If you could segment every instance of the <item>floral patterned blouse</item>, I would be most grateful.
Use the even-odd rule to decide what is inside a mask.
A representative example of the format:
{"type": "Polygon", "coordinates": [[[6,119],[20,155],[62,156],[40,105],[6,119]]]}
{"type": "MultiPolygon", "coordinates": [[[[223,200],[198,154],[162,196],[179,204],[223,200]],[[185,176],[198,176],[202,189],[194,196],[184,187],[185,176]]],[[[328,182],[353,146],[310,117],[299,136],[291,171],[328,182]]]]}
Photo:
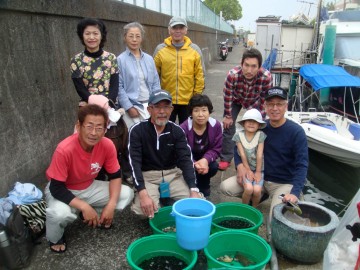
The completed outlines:
{"type": "Polygon", "coordinates": [[[115,100],[118,93],[118,79],[116,85],[112,85],[112,77],[118,78],[118,73],[119,73],[116,56],[113,54],[106,51],[102,51],[97,53],[90,53],[86,51],[78,54],[73,58],[71,60],[71,67],[72,79],[73,79],[78,92],[82,99],[86,101],[89,96],[93,94],[100,94],[112,99],[111,96],[115,96],[115,100]],[[77,89],[79,88],[83,88],[80,82],[80,87],[79,86],[79,79],[81,79],[84,86],[88,93],[81,93],[82,89],[77,89]],[[112,95],[111,92],[115,92],[112,95]]]}

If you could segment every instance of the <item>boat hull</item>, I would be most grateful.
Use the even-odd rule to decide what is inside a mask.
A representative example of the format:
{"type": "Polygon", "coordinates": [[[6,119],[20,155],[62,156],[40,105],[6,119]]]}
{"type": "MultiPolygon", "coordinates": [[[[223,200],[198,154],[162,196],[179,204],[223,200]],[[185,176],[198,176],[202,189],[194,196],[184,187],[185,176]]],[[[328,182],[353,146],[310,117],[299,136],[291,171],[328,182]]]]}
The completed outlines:
{"type": "Polygon", "coordinates": [[[354,122],[334,113],[302,112],[287,112],[286,117],[300,125],[304,130],[306,134],[309,148],[319,152],[347,165],[354,167],[360,167],[360,141],[355,139],[348,129],[349,125],[354,122]],[[318,125],[312,124],[310,119],[318,118],[330,120],[336,127],[336,131],[318,125]]]}

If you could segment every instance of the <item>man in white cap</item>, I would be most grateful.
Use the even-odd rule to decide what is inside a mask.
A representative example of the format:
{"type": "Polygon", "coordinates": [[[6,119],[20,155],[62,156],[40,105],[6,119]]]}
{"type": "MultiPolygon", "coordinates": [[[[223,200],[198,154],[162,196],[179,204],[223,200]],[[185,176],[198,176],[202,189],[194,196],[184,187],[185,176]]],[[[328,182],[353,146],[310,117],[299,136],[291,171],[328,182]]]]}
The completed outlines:
{"type": "Polygon", "coordinates": [[[188,118],[187,106],[191,97],[195,94],[201,94],[204,88],[205,82],[205,78],[204,74],[205,70],[201,49],[186,36],[188,28],[186,20],[180,17],[173,17],[169,23],[168,29],[170,37],[166,38],[163,43],[159,44],[156,48],[153,56],[157,70],[158,71],[161,83],[161,88],[169,91],[173,98],[172,102],[174,108],[170,117],[170,121],[175,122],[177,115],[179,125],[188,118]]]}
{"type": "MultiPolygon", "coordinates": [[[[270,217],[274,206],[282,202],[286,202],[297,203],[305,183],[308,166],[308,147],[305,133],[301,126],[292,121],[285,118],[285,113],[287,109],[287,92],[283,89],[279,87],[271,87],[265,96],[265,111],[270,120],[266,120],[267,125],[263,130],[267,137],[264,144],[264,186],[265,192],[269,194],[271,200],[270,217]],[[282,199],[278,198],[280,194],[285,194],[282,199]]],[[[223,181],[220,186],[221,191],[230,196],[238,196],[242,194],[243,190],[241,183],[246,179],[246,172],[239,156],[235,150],[234,155],[235,163],[237,170],[237,176],[231,177],[223,181]]]]}
{"type": "Polygon", "coordinates": [[[134,185],[137,191],[132,209],[136,214],[147,217],[152,218],[160,206],[160,199],[171,200],[176,200],[189,197],[201,197],[199,190],[196,186],[196,178],[191,151],[186,139],[184,131],[178,125],[168,121],[173,108],[171,103],[172,99],[171,95],[165,90],[151,92],[149,99],[149,104],[148,109],[150,118],[133,125],[129,133],[129,154],[130,162],[133,172],[134,185]]]}

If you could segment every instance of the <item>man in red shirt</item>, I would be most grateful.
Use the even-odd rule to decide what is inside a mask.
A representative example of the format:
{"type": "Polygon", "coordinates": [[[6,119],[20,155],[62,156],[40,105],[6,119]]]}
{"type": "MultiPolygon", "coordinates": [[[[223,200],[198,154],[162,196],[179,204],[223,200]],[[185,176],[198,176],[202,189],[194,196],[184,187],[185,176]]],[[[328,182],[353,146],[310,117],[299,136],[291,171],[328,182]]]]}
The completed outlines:
{"type": "Polygon", "coordinates": [[[77,218],[79,213],[85,223],[95,228],[99,226],[107,229],[111,227],[115,210],[123,210],[132,200],[134,195],[132,189],[121,184],[121,172],[117,157],[115,146],[110,139],[104,137],[108,121],[108,116],[106,111],[98,105],[86,105],[79,110],[76,128],[77,132],[61,141],[54,152],[51,163],[45,174],[49,182],[45,190],[47,204],[46,217],[46,236],[50,244],[51,251],[61,253],[66,251],[66,243],[64,237],[64,230],[66,226],[77,218]],[[108,173],[109,181],[99,181],[95,180],[102,166],[108,173]],[[96,209],[102,214],[99,215],[96,209]]]}
{"type": "Polygon", "coordinates": [[[256,49],[252,48],[245,51],[242,57],[241,66],[237,66],[230,70],[225,81],[225,86],[223,90],[224,100],[223,136],[222,153],[221,151],[219,166],[219,170],[225,170],[228,168],[233,157],[234,142],[232,139],[235,133],[235,125],[237,117],[243,106],[246,110],[254,108],[258,109],[264,118],[265,116],[264,104],[266,92],[272,87],[272,80],[271,73],[262,67],[262,54],[256,49]]]}

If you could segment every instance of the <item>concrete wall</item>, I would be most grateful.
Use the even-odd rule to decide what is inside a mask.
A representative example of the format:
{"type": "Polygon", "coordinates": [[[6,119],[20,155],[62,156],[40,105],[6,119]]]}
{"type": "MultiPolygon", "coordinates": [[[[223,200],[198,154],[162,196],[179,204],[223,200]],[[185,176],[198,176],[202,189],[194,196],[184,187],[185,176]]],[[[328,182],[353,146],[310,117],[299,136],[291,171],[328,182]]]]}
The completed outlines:
{"type": "MultiPolygon", "coordinates": [[[[26,182],[32,182],[42,187],[46,183],[44,173],[50,161],[53,152],[58,142],[72,133],[76,117],[78,97],[70,77],[69,63],[72,56],[83,50],[82,46],[76,34],[76,26],[79,20],[84,17],[96,17],[104,20],[108,30],[108,39],[105,49],[117,55],[125,49],[122,40],[122,28],[127,22],[138,21],[144,25],[147,32],[143,46],[144,51],[152,54],[156,45],[168,36],[167,25],[170,17],[166,15],[125,4],[119,1],[101,0],[1,0],[0,5],[0,124],[0,197],[5,196],[15,181],[26,182]]],[[[202,48],[207,64],[216,58],[217,47],[215,30],[195,24],[189,23],[189,37],[202,48]]],[[[218,34],[219,40],[224,40],[227,36],[218,34]]]]}

